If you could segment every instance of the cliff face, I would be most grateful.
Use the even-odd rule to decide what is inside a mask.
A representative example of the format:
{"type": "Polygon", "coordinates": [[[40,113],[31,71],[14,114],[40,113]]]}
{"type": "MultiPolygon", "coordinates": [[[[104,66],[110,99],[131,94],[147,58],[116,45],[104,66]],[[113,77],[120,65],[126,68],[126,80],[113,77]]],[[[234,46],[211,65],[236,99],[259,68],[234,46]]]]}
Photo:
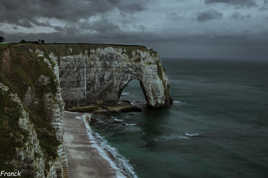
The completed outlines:
{"type": "Polygon", "coordinates": [[[140,85],[148,105],[154,108],[169,106],[172,102],[169,92],[169,87],[168,80],[166,76],[157,53],[144,47],[138,46],[120,46],[108,45],[106,46],[83,46],[83,48],[76,46],[66,46],[65,49],[68,53],[68,55],[63,55],[59,57],[60,65],[60,70],[61,86],[63,90],[63,97],[67,106],[78,105],[83,105],[91,103],[96,103],[100,104],[105,103],[117,103],[123,90],[131,80],[136,80],[140,81],[140,85]]]}
{"type": "Polygon", "coordinates": [[[41,178],[46,177],[48,178],[63,177],[62,144],[62,124],[63,102],[60,91],[59,79],[57,63],[48,58],[39,54],[37,50],[31,49],[26,46],[15,45],[11,47],[4,46],[0,46],[0,136],[0,170],[11,171],[17,170],[22,171],[22,177],[36,177],[41,178]]]}
{"type": "Polygon", "coordinates": [[[0,170],[10,171],[19,170],[23,171],[22,177],[54,178],[59,177],[63,177],[63,168],[65,164],[63,145],[63,129],[62,127],[64,106],[63,99],[68,106],[79,105],[85,105],[91,103],[117,103],[123,90],[131,80],[139,80],[148,105],[155,108],[169,106],[172,102],[169,92],[169,88],[168,81],[163,68],[158,57],[157,53],[144,47],[139,46],[76,44],[78,45],[54,44],[39,45],[33,44],[5,44],[0,46],[0,161],[0,170]]]}

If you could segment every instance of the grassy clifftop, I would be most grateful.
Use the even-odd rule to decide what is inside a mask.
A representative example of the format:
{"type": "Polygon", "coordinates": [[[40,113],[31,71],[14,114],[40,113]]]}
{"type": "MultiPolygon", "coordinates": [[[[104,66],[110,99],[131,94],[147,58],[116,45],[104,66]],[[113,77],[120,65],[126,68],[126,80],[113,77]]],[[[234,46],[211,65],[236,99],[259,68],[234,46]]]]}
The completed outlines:
{"type": "Polygon", "coordinates": [[[109,47],[116,48],[125,49],[128,56],[131,57],[132,51],[136,50],[147,51],[152,55],[157,55],[157,52],[144,46],[140,45],[135,45],[115,44],[106,44],[86,43],[47,43],[43,44],[27,43],[12,43],[8,44],[0,44],[0,51],[6,48],[15,48],[22,47],[32,49],[41,49],[42,51],[53,52],[55,55],[60,56],[68,55],[79,54],[82,52],[88,51],[91,49],[101,49],[109,47]],[[71,47],[72,51],[69,50],[71,47]]]}

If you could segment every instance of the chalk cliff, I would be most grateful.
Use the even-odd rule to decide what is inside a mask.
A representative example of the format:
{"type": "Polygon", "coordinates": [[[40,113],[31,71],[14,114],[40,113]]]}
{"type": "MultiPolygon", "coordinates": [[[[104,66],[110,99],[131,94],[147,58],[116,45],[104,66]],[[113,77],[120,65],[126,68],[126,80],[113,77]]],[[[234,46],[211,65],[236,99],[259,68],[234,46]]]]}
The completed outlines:
{"type": "Polygon", "coordinates": [[[54,178],[64,177],[64,169],[66,162],[63,146],[63,119],[64,101],[67,106],[85,105],[92,103],[102,104],[107,103],[117,103],[122,92],[127,85],[132,80],[138,80],[145,96],[148,106],[155,108],[171,106],[172,102],[169,92],[169,83],[159,58],[156,52],[143,46],[109,45],[83,44],[47,44],[43,45],[27,43],[25,44],[4,44],[0,46],[0,161],[0,170],[13,171],[15,169],[23,171],[23,177],[54,178]]]}
{"type": "Polygon", "coordinates": [[[76,45],[65,46],[65,55],[59,56],[60,70],[61,86],[63,90],[63,97],[67,106],[78,105],[83,105],[91,103],[96,103],[100,104],[107,103],[117,103],[122,92],[131,80],[138,80],[148,105],[149,106],[154,108],[170,106],[172,102],[169,92],[169,86],[167,77],[161,64],[158,54],[154,51],[145,47],[141,46],[111,45],[88,45],[82,46],[76,45]]]}
{"type": "Polygon", "coordinates": [[[31,49],[27,46],[15,45],[11,47],[5,45],[0,47],[0,144],[0,170],[5,171],[22,171],[22,177],[50,178],[63,177],[63,170],[65,163],[62,143],[63,138],[62,125],[63,118],[62,117],[64,104],[62,99],[60,90],[58,69],[57,62],[40,55],[38,50],[31,49]]]}

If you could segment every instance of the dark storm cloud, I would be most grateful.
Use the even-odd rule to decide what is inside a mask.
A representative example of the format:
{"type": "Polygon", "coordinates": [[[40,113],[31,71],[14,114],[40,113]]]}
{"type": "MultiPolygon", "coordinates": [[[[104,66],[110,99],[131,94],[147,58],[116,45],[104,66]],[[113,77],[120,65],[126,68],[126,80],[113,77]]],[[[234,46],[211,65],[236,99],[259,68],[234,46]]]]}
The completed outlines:
{"type": "Polygon", "coordinates": [[[263,0],[263,6],[260,7],[259,10],[266,11],[268,10],[268,0],[263,0]]]}
{"type": "Polygon", "coordinates": [[[121,31],[119,26],[111,22],[105,18],[103,18],[93,23],[82,22],[78,22],[74,24],[72,24],[66,27],[57,27],[54,29],[58,31],[57,32],[65,33],[66,35],[71,34],[78,33],[79,35],[79,32],[84,31],[90,30],[94,35],[99,34],[112,35],[110,34],[116,33],[120,33],[121,31]]]}
{"type": "Polygon", "coordinates": [[[250,14],[244,15],[240,14],[242,13],[236,12],[232,14],[231,18],[235,19],[236,20],[246,20],[252,17],[251,16],[250,14]]]}
{"type": "Polygon", "coordinates": [[[205,3],[208,4],[223,3],[236,6],[243,7],[253,7],[257,6],[256,1],[254,0],[205,0],[205,3]]]}
{"type": "Polygon", "coordinates": [[[262,5],[264,10],[268,5],[266,0],[262,4],[258,1],[258,8],[256,8],[256,2],[252,0],[171,0],[167,2],[160,0],[47,0],[0,0],[0,35],[5,37],[7,41],[34,40],[43,39],[47,42],[100,43],[110,43],[139,44],[154,48],[163,56],[206,57],[211,57],[215,56],[226,57],[240,56],[249,57],[257,57],[268,56],[268,52],[266,48],[268,45],[268,36],[266,23],[268,14],[266,10],[260,11],[262,5]],[[47,18],[40,21],[39,17],[47,18]]]}
{"type": "Polygon", "coordinates": [[[258,59],[263,59],[267,60],[268,52],[266,48],[268,45],[268,33],[265,33],[254,36],[248,36],[247,34],[233,35],[211,35],[209,38],[207,34],[199,35],[186,35],[182,34],[174,35],[168,33],[164,34],[142,33],[121,32],[117,30],[117,27],[114,27],[113,32],[90,34],[84,34],[74,33],[78,29],[73,28],[69,28],[67,33],[58,32],[50,33],[26,34],[27,33],[7,34],[3,34],[0,30],[0,35],[4,36],[11,41],[18,41],[22,39],[29,40],[45,39],[48,42],[71,42],[75,43],[79,42],[84,43],[109,43],[132,44],[138,44],[153,48],[158,51],[161,56],[172,57],[176,56],[177,57],[204,58],[237,58],[243,59],[247,58],[258,59]]]}
{"type": "MultiPolygon", "coordinates": [[[[268,46],[268,33],[265,33],[253,35],[243,34],[245,33],[237,34],[226,34],[219,35],[213,34],[209,35],[205,34],[193,35],[178,34],[176,35],[167,33],[163,34],[152,33],[148,32],[126,32],[120,31],[116,25],[102,24],[101,22],[100,24],[96,23],[95,25],[96,30],[104,30],[104,27],[110,26],[111,28],[107,29],[104,33],[84,34],[79,33],[75,33],[78,29],[72,26],[68,28],[64,28],[66,33],[62,33],[62,29],[57,32],[49,33],[45,33],[31,34],[27,33],[5,34],[6,38],[12,41],[17,41],[23,39],[29,40],[44,39],[48,42],[92,42],[115,43],[140,44],[148,44],[169,43],[176,43],[187,46],[192,44],[196,45],[229,46],[238,46],[242,47],[249,46],[261,46],[265,47],[268,46]]],[[[88,26],[84,26],[84,28],[88,29],[88,26]]],[[[5,33],[0,31],[0,35],[5,33]]]]}
{"type": "Polygon", "coordinates": [[[203,11],[205,12],[200,12],[197,16],[197,20],[201,22],[210,21],[208,20],[221,19],[223,16],[223,14],[215,10],[211,9],[212,10],[203,11]]]}
{"type": "Polygon", "coordinates": [[[145,8],[142,3],[141,5],[140,2],[132,2],[134,3],[124,4],[126,5],[119,4],[118,8],[122,11],[127,13],[131,13],[144,10],[145,8]]]}
{"type": "Polygon", "coordinates": [[[124,12],[132,13],[144,10],[145,6],[143,0],[134,1],[118,0],[22,0],[11,0],[5,1],[0,0],[0,22],[3,22],[11,24],[15,24],[20,26],[29,27],[33,24],[40,25],[36,18],[41,17],[50,18],[54,18],[67,21],[72,21],[74,22],[82,18],[86,18],[98,14],[102,14],[116,8],[124,12]]]}

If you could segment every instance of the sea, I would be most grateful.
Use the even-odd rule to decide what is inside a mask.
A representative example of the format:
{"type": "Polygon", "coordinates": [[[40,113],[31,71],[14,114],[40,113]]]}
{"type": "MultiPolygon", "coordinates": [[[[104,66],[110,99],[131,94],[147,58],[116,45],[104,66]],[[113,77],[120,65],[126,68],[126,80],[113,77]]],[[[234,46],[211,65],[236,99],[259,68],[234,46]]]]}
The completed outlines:
{"type": "MultiPolygon", "coordinates": [[[[95,128],[107,141],[113,147],[128,160],[128,162],[133,168],[137,177],[144,178],[268,178],[268,61],[219,60],[215,59],[206,60],[188,59],[168,59],[162,58],[162,63],[165,67],[171,88],[171,94],[174,102],[171,108],[155,110],[146,110],[142,112],[116,114],[111,117],[118,121],[123,121],[123,126],[114,125],[107,127],[95,128]]],[[[133,80],[123,92],[121,99],[126,99],[136,102],[145,102],[143,93],[138,81],[133,80]]]]}

